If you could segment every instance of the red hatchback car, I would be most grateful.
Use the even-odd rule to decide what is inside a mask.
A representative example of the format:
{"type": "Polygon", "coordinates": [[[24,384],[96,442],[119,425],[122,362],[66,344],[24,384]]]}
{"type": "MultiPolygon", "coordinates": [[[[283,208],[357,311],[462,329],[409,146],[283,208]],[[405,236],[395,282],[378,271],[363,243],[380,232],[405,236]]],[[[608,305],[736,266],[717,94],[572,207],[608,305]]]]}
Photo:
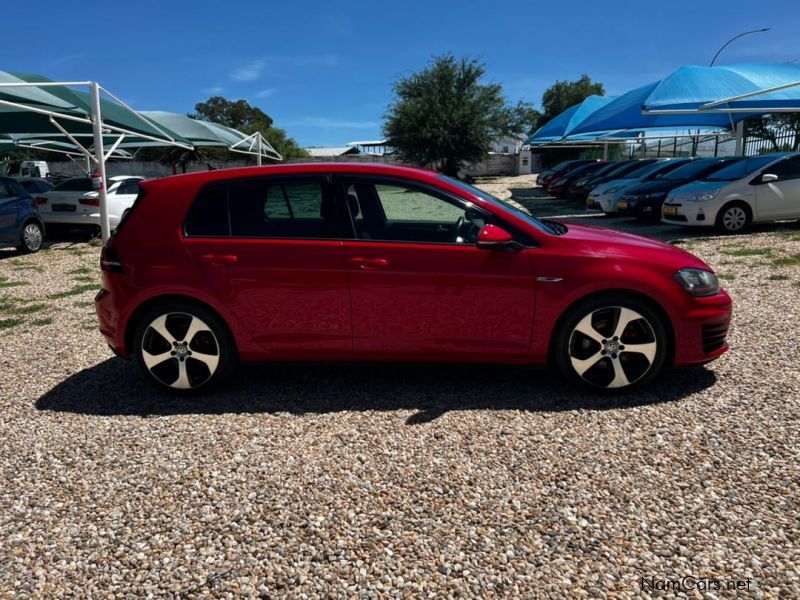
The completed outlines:
{"type": "Polygon", "coordinates": [[[598,390],[626,390],[651,380],[665,365],[698,365],[724,354],[732,302],[707,265],[691,254],[667,244],[596,228],[539,220],[512,205],[454,179],[424,170],[370,164],[297,164],[196,173],[141,183],[140,195],[102,251],[103,288],[95,300],[101,330],[117,356],[135,358],[153,382],[175,392],[202,392],[230,376],[240,361],[433,361],[535,365],[554,364],[571,381],[598,390]]]}

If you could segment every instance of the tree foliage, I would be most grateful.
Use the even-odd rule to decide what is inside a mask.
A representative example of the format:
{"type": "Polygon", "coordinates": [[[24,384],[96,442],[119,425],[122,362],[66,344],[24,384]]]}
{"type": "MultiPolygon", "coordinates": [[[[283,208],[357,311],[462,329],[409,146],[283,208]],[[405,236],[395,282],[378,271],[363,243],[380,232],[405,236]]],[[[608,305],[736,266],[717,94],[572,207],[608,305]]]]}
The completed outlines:
{"type": "Polygon", "coordinates": [[[603,83],[593,82],[589,76],[585,74],[577,80],[573,81],[560,80],[544,91],[541,102],[543,113],[539,126],[541,126],[568,108],[581,102],[591,95],[604,95],[605,91],[603,83]]]}
{"type": "Polygon", "coordinates": [[[293,138],[288,137],[286,131],[273,126],[273,119],[258,107],[251,106],[245,99],[229,100],[219,96],[214,96],[203,102],[196,104],[195,109],[196,113],[188,116],[200,120],[212,121],[238,130],[250,135],[258,130],[284,158],[304,157],[308,154],[301,148],[293,138]]]}
{"type": "Polygon", "coordinates": [[[436,166],[447,174],[455,175],[464,163],[483,159],[489,150],[492,141],[505,136],[526,133],[535,125],[531,120],[538,118],[538,113],[529,105],[522,103],[512,106],[507,104],[500,85],[492,83],[480,83],[486,71],[484,64],[465,58],[457,59],[450,54],[433,58],[429,66],[409,76],[397,78],[393,86],[395,98],[385,114],[384,134],[401,158],[416,164],[436,166]]]}

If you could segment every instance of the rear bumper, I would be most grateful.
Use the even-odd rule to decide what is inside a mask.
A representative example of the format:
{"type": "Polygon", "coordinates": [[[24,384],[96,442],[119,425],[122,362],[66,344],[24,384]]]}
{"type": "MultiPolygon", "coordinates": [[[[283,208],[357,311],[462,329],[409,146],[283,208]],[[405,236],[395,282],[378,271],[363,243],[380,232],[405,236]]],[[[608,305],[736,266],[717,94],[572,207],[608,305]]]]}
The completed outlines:
{"type": "Polygon", "coordinates": [[[683,311],[681,319],[673,323],[675,330],[675,340],[676,344],[674,362],[675,366],[688,366],[704,364],[716,359],[728,350],[727,336],[731,320],[732,310],[731,297],[722,289],[719,294],[710,297],[694,299],[694,306],[687,310],[683,311]]]}
{"type": "Polygon", "coordinates": [[[95,308],[100,327],[99,328],[101,333],[106,339],[109,346],[116,355],[123,358],[129,357],[125,341],[125,330],[124,325],[121,321],[121,312],[111,292],[104,288],[99,291],[95,298],[95,308]]]}

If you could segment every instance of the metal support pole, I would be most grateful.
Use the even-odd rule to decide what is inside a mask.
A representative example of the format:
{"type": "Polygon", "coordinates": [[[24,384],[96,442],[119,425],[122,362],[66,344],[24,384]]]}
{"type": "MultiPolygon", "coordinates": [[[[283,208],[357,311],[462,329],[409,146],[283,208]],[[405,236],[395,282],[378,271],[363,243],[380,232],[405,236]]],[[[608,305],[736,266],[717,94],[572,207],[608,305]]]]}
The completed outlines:
{"type": "Polygon", "coordinates": [[[736,125],[735,134],[735,156],[744,156],[744,120],[740,120],[736,125]]]}
{"type": "Polygon", "coordinates": [[[608,160],[609,152],[609,144],[604,142],[603,147],[603,160],[606,161],[608,160]]]}
{"type": "Polygon", "coordinates": [[[106,191],[106,174],[104,148],[102,130],[102,120],[99,85],[95,81],[89,84],[90,89],[91,105],[91,115],[93,128],[94,144],[96,159],[101,181],[101,187],[98,191],[98,197],[100,213],[100,219],[101,235],[103,242],[106,242],[110,236],[110,230],[106,191]]]}
{"type": "Polygon", "coordinates": [[[262,140],[261,133],[257,131],[257,165],[260,166],[262,165],[262,140]]]}

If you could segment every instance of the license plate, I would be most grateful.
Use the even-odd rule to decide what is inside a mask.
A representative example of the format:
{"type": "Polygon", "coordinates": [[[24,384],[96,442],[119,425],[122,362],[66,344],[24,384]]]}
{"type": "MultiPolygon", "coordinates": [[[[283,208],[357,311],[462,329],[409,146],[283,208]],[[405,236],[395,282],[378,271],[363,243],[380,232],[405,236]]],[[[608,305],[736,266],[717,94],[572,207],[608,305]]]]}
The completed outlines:
{"type": "Polygon", "coordinates": [[[673,216],[677,215],[677,207],[675,206],[664,206],[663,210],[663,214],[666,215],[673,216]]]}
{"type": "Polygon", "coordinates": [[[55,212],[75,212],[77,206],[70,204],[53,204],[51,209],[55,212]]]}
{"type": "Polygon", "coordinates": [[[627,209],[629,206],[628,202],[625,201],[621,201],[617,203],[618,210],[619,209],[627,209]]]}

